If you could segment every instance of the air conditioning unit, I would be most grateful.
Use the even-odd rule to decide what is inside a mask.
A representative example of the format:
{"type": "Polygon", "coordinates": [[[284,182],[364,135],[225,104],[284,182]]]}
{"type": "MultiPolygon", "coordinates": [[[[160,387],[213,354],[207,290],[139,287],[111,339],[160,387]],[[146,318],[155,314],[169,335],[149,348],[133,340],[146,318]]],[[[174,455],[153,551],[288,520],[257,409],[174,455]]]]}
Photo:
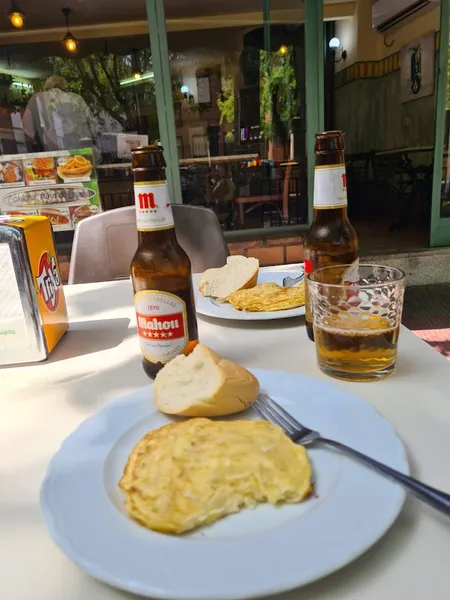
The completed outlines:
{"type": "Polygon", "coordinates": [[[438,5],[439,0],[373,0],[372,13],[372,25],[380,33],[398,25],[407,19],[414,16],[423,11],[427,8],[431,8],[438,5]]]}

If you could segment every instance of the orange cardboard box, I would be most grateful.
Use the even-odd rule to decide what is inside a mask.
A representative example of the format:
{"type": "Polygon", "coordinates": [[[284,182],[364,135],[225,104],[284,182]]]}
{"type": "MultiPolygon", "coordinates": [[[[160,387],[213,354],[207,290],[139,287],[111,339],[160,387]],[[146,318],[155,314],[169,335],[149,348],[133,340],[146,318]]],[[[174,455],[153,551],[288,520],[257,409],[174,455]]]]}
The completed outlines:
{"type": "Polygon", "coordinates": [[[45,360],[68,329],[68,318],[63,288],[56,255],[51,224],[46,217],[34,216],[0,216],[0,365],[34,362],[45,360]]]}

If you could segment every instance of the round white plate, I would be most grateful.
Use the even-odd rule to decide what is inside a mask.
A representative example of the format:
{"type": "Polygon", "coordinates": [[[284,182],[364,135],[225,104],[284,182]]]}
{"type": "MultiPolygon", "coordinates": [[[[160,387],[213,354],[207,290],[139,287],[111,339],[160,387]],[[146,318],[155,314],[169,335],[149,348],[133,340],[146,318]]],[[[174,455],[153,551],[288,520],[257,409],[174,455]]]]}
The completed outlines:
{"type": "MultiPolygon", "coordinates": [[[[315,494],[302,504],[277,507],[262,505],[253,510],[245,510],[184,536],[173,536],[152,532],[127,518],[118,482],[129,454],[137,441],[148,431],[168,423],[170,419],[153,409],[152,390],[149,386],[110,405],[86,421],[68,437],[50,463],[41,491],[41,504],[46,524],[55,542],[76,564],[96,578],[111,585],[146,597],[182,600],[225,600],[251,598],[273,594],[300,586],[321,578],[352,561],[378,540],[392,524],[400,512],[404,499],[403,489],[351,459],[327,448],[311,448],[310,453],[315,480],[315,494]]],[[[409,472],[404,447],[392,427],[370,405],[330,384],[282,372],[254,370],[262,388],[306,425],[319,429],[323,435],[340,440],[403,472],[409,472]]],[[[239,418],[257,418],[252,410],[239,418]]]]}
{"type": "MultiPolygon", "coordinates": [[[[305,307],[278,311],[256,312],[249,312],[236,310],[232,305],[226,303],[222,303],[217,300],[202,296],[198,290],[198,285],[199,275],[195,275],[194,278],[196,309],[199,314],[211,317],[232,320],[257,320],[269,320],[303,316],[305,313],[305,307]]],[[[287,271],[271,271],[267,269],[259,272],[257,284],[274,282],[281,286],[285,277],[297,278],[303,271],[300,267],[297,272],[287,271]]]]}

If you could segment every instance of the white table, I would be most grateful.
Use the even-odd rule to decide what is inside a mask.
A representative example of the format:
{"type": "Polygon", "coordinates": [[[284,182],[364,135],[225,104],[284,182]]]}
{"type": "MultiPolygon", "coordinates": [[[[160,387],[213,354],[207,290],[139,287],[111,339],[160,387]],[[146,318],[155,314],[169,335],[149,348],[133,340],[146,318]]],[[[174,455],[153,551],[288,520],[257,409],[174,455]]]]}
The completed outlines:
{"type": "MultiPolygon", "coordinates": [[[[123,281],[66,287],[71,329],[48,362],[30,367],[19,367],[0,370],[0,598],[6,600],[122,600],[132,597],[103,585],[83,573],[62,554],[48,536],[41,518],[38,501],[40,485],[49,459],[66,436],[84,419],[114,399],[150,383],[141,368],[130,282],[123,281]]],[[[450,521],[410,497],[399,519],[389,533],[363,557],[346,568],[316,584],[272,599],[293,600],[339,599],[352,600],[442,600],[450,598],[450,521]]],[[[372,404],[393,423],[409,450],[413,474],[431,484],[450,491],[450,363],[406,329],[400,336],[398,372],[391,378],[381,382],[353,384],[341,382],[335,384],[355,393],[372,404]]],[[[327,379],[317,368],[314,347],[308,340],[301,320],[254,323],[221,322],[199,319],[201,341],[223,355],[248,367],[279,369],[327,379]]]]}

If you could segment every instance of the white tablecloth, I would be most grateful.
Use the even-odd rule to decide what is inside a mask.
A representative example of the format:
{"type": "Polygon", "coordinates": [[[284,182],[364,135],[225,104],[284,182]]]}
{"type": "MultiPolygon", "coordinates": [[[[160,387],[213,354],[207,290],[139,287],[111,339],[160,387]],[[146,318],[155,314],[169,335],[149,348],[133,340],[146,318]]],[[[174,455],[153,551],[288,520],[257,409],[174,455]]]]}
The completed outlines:
{"type": "MultiPolygon", "coordinates": [[[[122,281],[65,287],[72,327],[48,362],[34,366],[0,369],[0,598],[6,600],[118,600],[132,597],[95,581],[70,562],[53,543],[46,532],[39,510],[39,489],[48,461],[64,439],[80,422],[115,398],[149,384],[141,366],[130,282],[122,281]]],[[[275,598],[286,600],[340,599],[351,600],[437,600],[450,598],[450,520],[409,497],[401,516],[388,534],[364,556],[346,568],[320,582],[275,598]]],[[[340,382],[334,384],[351,391],[372,404],[393,423],[408,449],[414,475],[437,487],[450,491],[450,363],[404,328],[400,336],[398,370],[392,378],[380,382],[355,384],[340,382]]],[[[314,346],[307,338],[302,319],[259,323],[220,322],[199,318],[200,340],[219,353],[247,367],[278,369],[327,379],[317,368],[314,346]]]]}

